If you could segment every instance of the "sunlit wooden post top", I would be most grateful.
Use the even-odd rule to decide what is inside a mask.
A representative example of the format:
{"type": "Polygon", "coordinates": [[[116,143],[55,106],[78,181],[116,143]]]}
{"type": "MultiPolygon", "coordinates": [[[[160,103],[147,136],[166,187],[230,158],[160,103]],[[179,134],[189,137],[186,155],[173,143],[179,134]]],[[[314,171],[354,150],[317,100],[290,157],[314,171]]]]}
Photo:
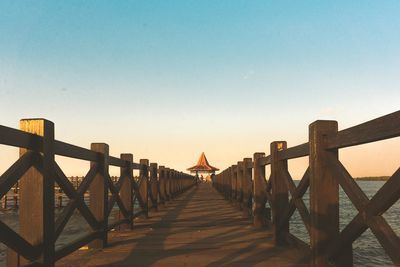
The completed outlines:
{"type": "Polygon", "coordinates": [[[195,173],[197,177],[200,174],[205,174],[208,175],[204,178],[208,181],[211,181],[211,177],[210,174],[214,175],[216,171],[219,171],[219,169],[215,167],[214,167],[209,164],[204,152],[203,151],[196,165],[187,169],[189,171],[192,173],[195,173]]]}

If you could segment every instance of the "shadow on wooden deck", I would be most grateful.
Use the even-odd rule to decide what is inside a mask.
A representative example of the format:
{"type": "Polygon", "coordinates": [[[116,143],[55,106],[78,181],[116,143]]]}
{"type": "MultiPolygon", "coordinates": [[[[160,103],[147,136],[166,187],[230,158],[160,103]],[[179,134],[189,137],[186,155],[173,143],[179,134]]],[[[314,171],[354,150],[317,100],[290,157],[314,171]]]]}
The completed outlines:
{"type": "Polygon", "coordinates": [[[250,220],[243,217],[241,212],[232,206],[208,184],[201,184],[168,203],[165,207],[161,207],[159,212],[151,212],[149,220],[141,218],[135,221],[135,227],[133,231],[113,232],[110,236],[110,246],[98,251],[78,251],[60,261],[56,266],[97,266],[101,267],[132,266],[205,266],[209,267],[224,266],[308,266],[308,259],[304,252],[294,248],[274,247],[271,240],[271,234],[266,230],[258,230],[253,227],[250,220]]]}

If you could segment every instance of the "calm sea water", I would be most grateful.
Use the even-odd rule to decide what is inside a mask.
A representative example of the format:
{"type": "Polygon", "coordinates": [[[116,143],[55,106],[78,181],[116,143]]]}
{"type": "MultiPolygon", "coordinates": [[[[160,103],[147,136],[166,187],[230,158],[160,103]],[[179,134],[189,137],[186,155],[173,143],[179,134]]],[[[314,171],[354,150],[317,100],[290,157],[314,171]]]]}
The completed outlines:
{"type": "MultiPolygon", "coordinates": [[[[353,256],[354,266],[366,267],[387,266],[395,266],[377,240],[372,232],[368,228],[353,244],[353,256]]],[[[357,211],[343,190],[340,190],[340,229],[342,230],[354,217],[357,213],[357,211]]],[[[303,223],[297,209],[290,222],[290,232],[307,243],[309,243],[309,238],[308,233],[303,223]]],[[[398,236],[400,236],[400,201],[396,201],[398,202],[382,215],[391,226],[398,236]]],[[[382,186],[386,182],[382,181],[356,181],[365,193],[370,199],[382,186]]],[[[309,207],[309,195],[308,191],[303,198],[306,206],[309,207]]]]}
{"type": "MultiPolygon", "coordinates": [[[[56,245],[56,249],[60,248],[70,243],[75,240],[77,240],[81,237],[88,233],[90,233],[91,229],[84,218],[80,214],[76,209],[74,213],[65,227],[63,231],[57,240],[56,245]]],[[[18,213],[15,211],[8,211],[4,212],[0,211],[0,220],[5,223],[14,230],[18,232],[18,213]]],[[[6,251],[7,249],[4,244],[0,243],[0,267],[6,267],[6,251]]],[[[110,215],[109,219],[109,223],[113,223],[116,219],[114,216],[118,210],[116,203],[110,215]]],[[[56,217],[63,209],[55,209],[56,217]]],[[[64,199],[64,203],[67,203],[68,199],[64,199]]]]}
{"type": "MultiPolygon", "coordinates": [[[[371,231],[367,230],[362,236],[353,243],[354,265],[361,267],[394,266],[389,258],[371,231]]],[[[64,231],[57,241],[56,247],[60,247],[78,238],[88,232],[91,229],[77,211],[73,216],[67,225],[64,231]]],[[[345,193],[341,189],[340,196],[340,226],[342,230],[352,219],[357,213],[356,209],[351,203],[345,193]]],[[[309,239],[308,234],[297,211],[292,217],[290,223],[290,232],[309,244],[309,239]]],[[[400,237],[400,200],[383,215],[396,233],[400,237]]],[[[384,183],[380,181],[359,181],[357,182],[370,199],[384,183]]],[[[0,220],[6,223],[14,229],[18,229],[17,212],[0,212],[0,220]]],[[[0,267],[5,266],[5,253],[6,249],[4,245],[0,243],[0,267]]],[[[309,205],[309,196],[307,192],[303,199],[308,207],[309,205]]],[[[114,219],[110,218],[111,222],[114,219]]]]}

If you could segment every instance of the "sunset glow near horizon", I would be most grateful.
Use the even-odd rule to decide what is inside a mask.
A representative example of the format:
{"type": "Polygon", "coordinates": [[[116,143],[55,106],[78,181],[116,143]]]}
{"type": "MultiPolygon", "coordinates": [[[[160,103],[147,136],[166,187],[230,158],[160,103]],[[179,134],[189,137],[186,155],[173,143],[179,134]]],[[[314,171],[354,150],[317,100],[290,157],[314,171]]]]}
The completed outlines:
{"type": "MultiPolygon", "coordinates": [[[[400,92],[400,1],[218,1],[0,1],[0,90],[2,125],[19,128],[19,119],[37,117],[49,119],[55,123],[56,139],[88,148],[93,141],[109,143],[111,155],[117,156],[121,153],[133,153],[136,163],[141,157],[183,171],[194,165],[203,150],[211,164],[222,170],[245,157],[251,157],[255,151],[269,153],[269,142],[285,139],[291,147],[308,141],[308,125],[318,119],[338,120],[340,130],[399,110],[400,92]]],[[[400,139],[396,139],[340,150],[340,158],[354,177],[390,175],[398,168],[400,161],[400,139]]],[[[86,162],[58,158],[67,175],[83,175],[88,170],[86,162]]],[[[0,146],[0,168],[2,172],[12,164],[18,156],[18,149],[0,146]]],[[[294,178],[300,178],[308,160],[304,158],[289,162],[294,178]]],[[[118,174],[118,168],[111,168],[111,174],[118,174]]]]}

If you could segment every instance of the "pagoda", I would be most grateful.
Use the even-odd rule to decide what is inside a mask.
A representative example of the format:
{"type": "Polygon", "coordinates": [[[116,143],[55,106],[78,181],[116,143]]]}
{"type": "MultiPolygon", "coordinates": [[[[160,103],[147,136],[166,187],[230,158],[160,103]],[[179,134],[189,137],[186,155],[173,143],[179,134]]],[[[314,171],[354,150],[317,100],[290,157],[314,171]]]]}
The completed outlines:
{"type": "MultiPolygon", "coordinates": [[[[199,174],[207,174],[206,180],[210,180],[210,174],[215,174],[215,172],[219,170],[218,168],[214,167],[209,164],[204,152],[203,151],[196,165],[187,169],[189,171],[192,173],[196,173],[197,177],[199,174]]],[[[200,176],[203,177],[202,175],[200,176]]]]}

